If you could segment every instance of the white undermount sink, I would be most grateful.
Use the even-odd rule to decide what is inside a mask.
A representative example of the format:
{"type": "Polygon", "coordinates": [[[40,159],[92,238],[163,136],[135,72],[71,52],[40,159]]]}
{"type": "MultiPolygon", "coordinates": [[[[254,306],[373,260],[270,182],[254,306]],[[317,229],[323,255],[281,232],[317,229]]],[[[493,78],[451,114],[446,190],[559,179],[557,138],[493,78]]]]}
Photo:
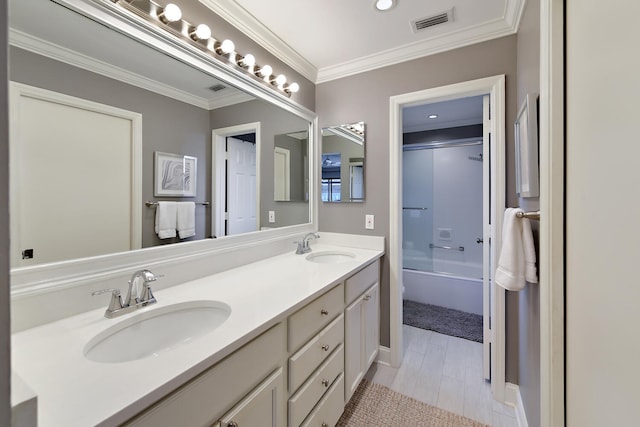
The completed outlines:
{"type": "Polygon", "coordinates": [[[335,251],[320,251],[322,252],[313,253],[307,256],[306,260],[317,263],[330,264],[337,264],[353,260],[355,258],[355,254],[349,252],[335,251]]]}
{"type": "Polygon", "coordinates": [[[117,363],[137,360],[165,352],[194,340],[212,331],[224,323],[231,313],[231,309],[227,304],[217,301],[202,300],[178,303],[146,311],[119,322],[97,335],[88,342],[83,351],[86,358],[95,362],[108,363],[117,363]]]}

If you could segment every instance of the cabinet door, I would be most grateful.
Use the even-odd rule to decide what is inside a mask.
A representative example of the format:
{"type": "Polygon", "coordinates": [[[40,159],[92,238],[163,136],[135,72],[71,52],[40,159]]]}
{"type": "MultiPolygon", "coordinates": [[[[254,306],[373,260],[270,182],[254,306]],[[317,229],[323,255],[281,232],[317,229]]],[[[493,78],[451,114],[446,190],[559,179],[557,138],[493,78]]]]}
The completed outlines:
{"type": "Polygon", "coordinates": [[[219,423],[220,427],[244,427],[259,426],[284,427],[284,422],[283,406],[284,402],[284,380],[282,368],[279,368],[245,398],[223,417],[219,423]]]}
{"type": "Polygon", "coordinates": [[[378,353],[379,343],[379,285],[377,283],[364,293],[363,302],[364,300],[364,333],[365,337],[364,342],[364,358],[365,363],[363,367],[364,375],[374,361],[378,353]]]}
{"type": "Polygon", "coordinates": [[[345,402],[348,401],[360,382],[363,376],[362,367],[364,364],[364,336],[363,332],[364,310],[364,301],[363,296],[359,296],[345,311],[345,402]]]}

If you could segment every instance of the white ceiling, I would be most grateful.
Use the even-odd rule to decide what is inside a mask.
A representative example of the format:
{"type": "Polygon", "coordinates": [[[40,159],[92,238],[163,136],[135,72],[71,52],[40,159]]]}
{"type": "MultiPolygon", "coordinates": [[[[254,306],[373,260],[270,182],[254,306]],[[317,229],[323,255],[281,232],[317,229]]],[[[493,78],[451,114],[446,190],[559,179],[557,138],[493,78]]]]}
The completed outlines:
{"type": "Polygon", "coordinates": [[[483,120],[483,96],[476,96],[440,102],[408,107],[402,110],[403,132],[405,133],[472,125],[477,124],[481,124],[483,120]],[[431,114],[439,117],[432,119],[428,118],[431,114]]]}
{"type": "Polygon", "coordinates": [[[309,79],[318,83],[471,44],[516,33],[525,0],[398,0],[396,6],[383,13],[374,9],[374,0],[279,0],[275,2],[260,0],[199,0],[309,79]],[[453,21],[416,33],[412,32],[411,21],[444,12],[453,8],[453,21]]]}

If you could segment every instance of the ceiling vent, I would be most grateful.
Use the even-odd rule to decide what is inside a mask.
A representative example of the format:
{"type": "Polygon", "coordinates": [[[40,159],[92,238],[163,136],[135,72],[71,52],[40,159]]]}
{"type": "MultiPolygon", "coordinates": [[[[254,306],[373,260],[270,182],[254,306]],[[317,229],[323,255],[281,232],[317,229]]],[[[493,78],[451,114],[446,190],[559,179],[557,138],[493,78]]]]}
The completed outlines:
{"type": "Polygon", "coordinates": [[[217,84],[215,85],[210,87],[209,89],[215,92],[221,91],[222,90],[226,88],[227,87],[221,84],[217,84]]]}
{"type": "Polygon", "coordinates": [[[447,23],[453,21],[453,8],[447,11],[428,17],[412,21],[411,24],[413,32],[416,33],[423,31],[434,26],[447,23]]]}

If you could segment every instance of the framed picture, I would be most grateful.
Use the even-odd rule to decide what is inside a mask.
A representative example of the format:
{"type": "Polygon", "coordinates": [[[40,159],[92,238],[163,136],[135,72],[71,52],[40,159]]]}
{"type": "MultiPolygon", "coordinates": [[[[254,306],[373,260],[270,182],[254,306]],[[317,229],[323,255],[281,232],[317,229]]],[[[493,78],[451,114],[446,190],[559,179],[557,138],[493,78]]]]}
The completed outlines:
{"type": "Polygon", "coordinates": [[[155,152],[155,159],[154,163],[155,171],[155,188],[154,192],[155,196],[195,197],[196,193],[197,157],[159,152],[155,152]]]}
{"type": "Polygon", "coordinates": [[[538,131],[537,108],[537,94],[527,94],[525,98],[524,102],[519,111],[515,123],[515,141],[516,189],[518,196],[523,198],[539,196],[539,175],[538,152],[538,131]]]}

